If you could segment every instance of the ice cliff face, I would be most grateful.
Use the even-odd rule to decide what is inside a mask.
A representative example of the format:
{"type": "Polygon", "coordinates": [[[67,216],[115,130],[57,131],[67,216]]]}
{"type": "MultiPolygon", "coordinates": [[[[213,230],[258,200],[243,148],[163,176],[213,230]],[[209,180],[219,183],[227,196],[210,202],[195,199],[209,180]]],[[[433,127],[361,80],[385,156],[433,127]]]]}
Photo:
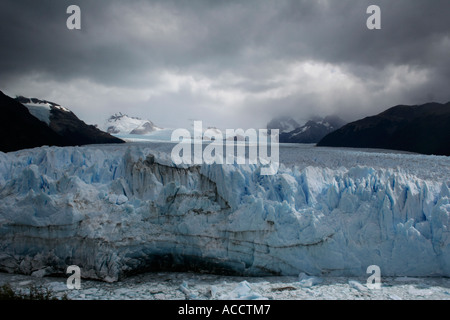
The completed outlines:
{"type": "MultiPolygon", "coordinates": [[[[313,275],[364,275],[368,265],[380,265],[382,275],[404,275],[409,276],[450,275],[450,178],[445,168],[440,179],[425,179],[399,169],[360,166],[332,169],[320,166],[294,167],[281,167],[277,176],[260,176],[258,166],[208,165],[176,168],[164,153],[142,146],[111,145],[98,147],[41,148],[0,155],[0,270],[40,275],[65,272],[67,266],[74,264],[81,267],[83,277],[113,281],[134,272],[164,268],[205,270],[216,272],[254,275],[271,274],[294,275],[304,272],[313,275]]],[[[438,161],[448,164],[448,158],[437,157],[438,161]]],[[[414,161],[414,155],[405,155],[407,161],[414,161]]]]}

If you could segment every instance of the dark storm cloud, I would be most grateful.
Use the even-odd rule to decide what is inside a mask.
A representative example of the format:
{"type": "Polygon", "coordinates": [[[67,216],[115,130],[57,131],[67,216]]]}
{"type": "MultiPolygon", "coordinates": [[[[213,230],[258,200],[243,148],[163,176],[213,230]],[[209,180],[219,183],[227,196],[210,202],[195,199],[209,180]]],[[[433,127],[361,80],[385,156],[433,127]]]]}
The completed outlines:
{"type": "Polygon", "coordinates": [[[269,118],[275,108],[286,113],[299,113],[315,109],[316,113],[350,112],[357,108],[362,113],[374,113],[395,103],[420,103],[431,97],[440,100],[450,100],[448,85],[450,78],[450,18],[450,2],[446,0],[379,0],[365,1],[361,0],[223,1],[55,1],[3,0],[0,6],[0,40],[4,46],[0,52],[0,86],[15,90],[29,74],[38,74],[40,79],[68,84],[77,79],[86,79],[96,84],[116,90],[146,89],[174,85],[177,89],[166,97],[158,93],[156,98],[147,97],[147,103],[171,105],[175,111],[178,102],[188,101],[204,112],[208,103],[219,104],[221,100],[240,105],[244,118],[258,108],[269,118]],[[66,29],[66,8],[72,4],[80,5],[82,12],[82,28],[79,32],[66,29]],[[366,9],[373,3],[382,8],[382,30],[371,31],[366,28],[366,9]],[[316,72],[323,72],[324,82],[314,77],[316,72]],[[170,77],[163,78],[165,74],[180,75],[182,79],[170,77]],[[348,84],[340,90],[339,79],[348,84]],[[305,68],[299,67],[296,74],[291,71],[300,65],[305,68]],[[185,81],[182,86],[175,85],[180,81],[185,81]],[[295,88],[301,81],[306,83],[295,88]]]}

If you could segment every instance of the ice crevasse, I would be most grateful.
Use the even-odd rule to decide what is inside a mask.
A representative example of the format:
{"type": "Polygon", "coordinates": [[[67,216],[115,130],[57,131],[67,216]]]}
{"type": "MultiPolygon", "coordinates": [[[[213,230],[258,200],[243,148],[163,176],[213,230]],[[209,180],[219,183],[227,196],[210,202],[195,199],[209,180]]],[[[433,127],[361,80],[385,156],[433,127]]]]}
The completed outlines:
{"type": "Polygon", "coordinates": [[[203,165],[176,167],[167,155],[149,148],[132,146],[71,147],[67,148],[45,147],[0,155],[0,271],[40,275],[64,273],[68,265],[79,265],[83,277],[112,281],[137,272],[166,269],[173,270],[190,270],[249,275],[297,275],[302,272],[310,275],[335,276],[365,275],[368,265],[378,265],[385,276],[450,276],[450,178],[444,169],[440,179],[424,178],[397,168],[378,168],[362,165],[334,168],[310,165],[302,167],[282,165],[275,176],[262,176],[258,165],[203,165]]]}

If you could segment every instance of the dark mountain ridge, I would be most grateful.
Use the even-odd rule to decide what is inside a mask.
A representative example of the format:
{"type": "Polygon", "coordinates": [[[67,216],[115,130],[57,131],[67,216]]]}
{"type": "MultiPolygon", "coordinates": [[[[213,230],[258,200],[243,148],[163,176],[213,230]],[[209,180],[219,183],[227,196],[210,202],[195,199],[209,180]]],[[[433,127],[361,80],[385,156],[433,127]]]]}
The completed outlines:
{"type": "Polygon", "coordinates": [[[377,148],[398,150],[414,152],[425,154],[445,155],[450,156],[450,102],[443,104],[433,102],[420,105],[411,106],[403,105],[399,105],[391,108],[377,115],[369,117],[347,124],[340,129],[325,136],[317,145],[320,146],[343,147],[368,148],[377,148]]]}
{"type": "Polygon", "coordinates": [[[3,122],[0,128],[0,151],[5,152],[17,151],[22,149],[38,147],[46,145],[53,146],[73,146],[89,144],[106,143],[123,143],[125,142],[81,121],[73,112],[54,103],[34,98],[30,99],[24,97],[12,98],[0,91],[0,112],[2,115],[3,122]],[[40,120],[32,114],[26,106],[21,103],[48,104],[50,110],[49,123],[40,120]]]}

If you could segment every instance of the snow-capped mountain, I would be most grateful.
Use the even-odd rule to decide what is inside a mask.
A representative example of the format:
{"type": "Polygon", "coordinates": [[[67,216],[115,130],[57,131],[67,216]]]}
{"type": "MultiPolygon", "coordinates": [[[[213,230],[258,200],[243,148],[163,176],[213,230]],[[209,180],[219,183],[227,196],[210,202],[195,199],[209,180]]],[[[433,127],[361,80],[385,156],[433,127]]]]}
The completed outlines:
{"type": "Polygon", "coordinates": [[[51,110],[57,109],[69,113],[72,111],[55,103],[46,100],[42,100],[35,98],[28,98],[21,96],[17,96],[16,100],[26,106],[31,114],[43,122],[47,123],[47,125],[50,125],[51,110]]]}
{"type": "Polygon", "coordinates": [[[21,149],[38,147],[43,145],[60,146],[71,146],[95,143],[122,143],[123,141],[86,124],[80,120],[71,112],[66,108],[62,107],[55,103],[37,99],[29,99],[24,97],[12,98],[0,92],[0,110],[2,117],[2,124],[0,127],[0,151],[5,152],[17,151],[21,149]]]}
{"type": "Polygon", "coordinates": [[[30,98],[19,96],[15,100],[25,106],[32,115],[41,121],[47,124],[49,128],[62,137],[64,141],[62,146],[69,146],[89,144],[116,143],[123,143],[123,141],[104,132],[92,125],[88,125],[77,117],[71,110],[56,103],[35,98],[30,98]]]}
{"type": "Polygon", "coordinates": [[[129,134],[144,135],[152,132],[158,130],[163,129],[157,126],[153,122],[136,117],[131,117],[125,114],[120,113],[115,114],[108,118],[101,128],[105,131],[111,134],[129,134]]]}
{"type": "Polygon", "coordinates": [[[274,129],[278,129],[280,134],[285,132],[289,132],[292,131],[301,126],[297,121],[292,118],[287,116],[282,116],[284,117],[279,117],[271,120],[267,125],[267,129],[269,130],[274,129]]]}
{"type": "Polygon", "coordinates": [[[316,118],[309,121],[302,126],[298,127],[291,131],[287,132],[280,133],[280,139],[279,137],[281,143],[316,143],[320,141],[323,137],[332,132],[342,127],[346,122],[340,118],[336,116],[328,116],[324,118],[316,118]]]}
{"type": "Polygon", "coordinates": [[[32,148],[44,145],[51,145],[62,146],[64,142],[61,136],[49,128],[48,124],[41,121],[30,113],[26,107],[12,98],[0,92],[0,109],[2,120],[2,124],[0,127],[0,151],[5,152],[15,151],[26,148],[32,148]]]}

